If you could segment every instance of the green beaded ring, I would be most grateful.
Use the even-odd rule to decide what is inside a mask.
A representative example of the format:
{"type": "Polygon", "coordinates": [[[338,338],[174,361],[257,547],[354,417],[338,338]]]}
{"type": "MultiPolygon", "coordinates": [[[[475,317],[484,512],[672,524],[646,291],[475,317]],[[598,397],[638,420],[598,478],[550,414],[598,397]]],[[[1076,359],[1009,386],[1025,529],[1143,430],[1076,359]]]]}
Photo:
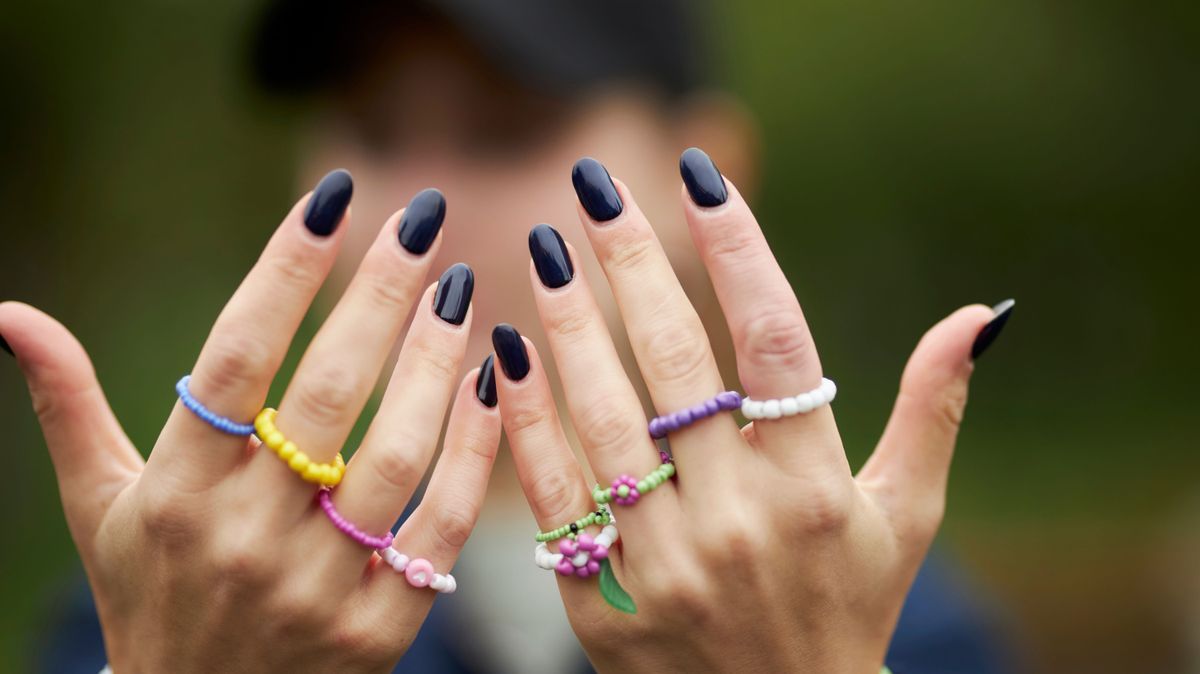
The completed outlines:
{"type": "Polygon", "coordinates": [[[604,505],[613,502],[625,506],[634,504],[644,494],[653,490],[672,477],[676,471],[674,463],[668,461],[658,467],[641,480],[635,480],[631,476],[624,474],[613,480],[612,485],[608,490],[596,485],[593,490],[593,497],[596,503],[604,505]]]}
{"type": "Polygon", "coordinates": [[[573,538],[582,530],[591,525],[605,525],[611,522],[611,515],[605,507],[601,507],[572,523],[559,527],[548,532],[538,532],[535,536],[536,542],[550,542],[564,537],[573,538]]]}

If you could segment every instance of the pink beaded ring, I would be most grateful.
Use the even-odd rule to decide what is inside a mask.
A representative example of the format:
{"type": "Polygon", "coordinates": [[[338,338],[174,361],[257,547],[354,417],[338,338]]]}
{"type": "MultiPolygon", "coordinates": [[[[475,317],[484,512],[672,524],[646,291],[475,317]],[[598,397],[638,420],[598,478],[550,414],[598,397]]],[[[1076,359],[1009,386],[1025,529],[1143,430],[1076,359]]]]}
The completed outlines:
{"type": "Polygon", "coordinates": [[[360,530],[353,524],[340,515],[332,503],[330,489],[322,488],[318,493],[318,501],[323,511],[336,528],[361,545],[373,549],[389,548],[393,540],[393,534],[389,531],[385,536],[373,536],[360,530]]]}
{"type": "Polygon", "coordinates": [[[653,439],[665,438],[668,434],[690,425],[696,422],[714,415],[721,411],[732,411],[742,408],[742,397],[737,391],[725,391],[693,407],[657,417],[650,421],[648,427],[649,433],[653,439]]]}
{"type": "Polygon", "coordinates": [[[604,526],[601,532],[594,537],[585,533],[579,534],[576,539],[563,539],[558,542],[558,553],[550,553],[547,543],[543,542],[536,545],[534,558],[535,564],[541,568],[555,571],[561,575],[585,578],[599,573],[602,561],[608,557],[610,548],[620,537],[615,525],[609,524],[604,526]]]}

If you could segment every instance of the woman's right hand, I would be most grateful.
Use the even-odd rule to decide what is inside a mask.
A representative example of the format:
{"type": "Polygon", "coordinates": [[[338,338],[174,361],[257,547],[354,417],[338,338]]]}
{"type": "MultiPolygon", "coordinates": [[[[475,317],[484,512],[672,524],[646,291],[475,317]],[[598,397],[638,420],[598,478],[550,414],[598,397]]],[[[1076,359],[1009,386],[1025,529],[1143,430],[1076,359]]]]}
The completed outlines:
{"type": "MultiPolygon", "coordinates": [[[[92,586],[111,664],[115,672],[386,671],[402,656],[421,625],[437,593],[414,587],[370,550],[339,531],[315,503],[316,489],[255,439],[221,433],[177,403],[146,462],[131,444],[106,402],[84,349],[61,324],[26,304],[0,303],[0,333],[11,346],[25,375],[55,468],[68,524],[92,586]]],[[[449,436],[423,500],[395,537],[393,548],[413,558],[427,558],[439,574],[448,572],[476,521],[501,433],[490,360],[455,386],[470,326],[471,270],[456,264],[422,296],[379,411],[332,498],[338,511],[361,530],[379,535],[390,530],[418,486],[434,453],[448,402],[454,397],[449,436]]],[[[277,427],[315,462],[329,462],[343,447],[422,289],[438,244],[445,204],[440,194],[429,189],[386,222],[345,294],[308,348],[279,406],[277,427]]],[[[213,412],[242,423],[255,418],[303,317],[333,262],[349,221],[347,209],[352,189],[349,174],[335,170],[292,209],[216,322],[192,371],[190,393],[213,412]]]]}

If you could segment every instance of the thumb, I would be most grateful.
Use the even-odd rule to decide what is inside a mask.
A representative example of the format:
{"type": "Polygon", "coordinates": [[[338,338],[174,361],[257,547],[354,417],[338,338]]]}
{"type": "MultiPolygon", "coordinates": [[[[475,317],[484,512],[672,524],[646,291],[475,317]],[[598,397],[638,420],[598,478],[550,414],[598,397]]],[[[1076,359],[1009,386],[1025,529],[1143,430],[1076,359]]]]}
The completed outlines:
{"type": "Polygon", "coordinates": [[[859,473],[858,480],[897,519],[923,524],[935,531],[943,513],[947,480],[957,435],[967,400],[969,379],[974,367],[973,361],[997,336],[1010,315],[1014,303],[1010,299],[993,309],[978,304],[961,308],[931,328],[923,337],[910,358],[902,377],[899,394],[883,436],[871,458],[859,473]]]}
{"type": "Polygon", "coordinates": [[[80,546],[90,539],[112,500],[141,470],[143,460],[119,426],[97,381],[93,367],[82,346],[60,323],[37,309],[18,302],[0,303],[0,335],[24,373],[57,477],[64,508],[73,537],[80,546]]]}

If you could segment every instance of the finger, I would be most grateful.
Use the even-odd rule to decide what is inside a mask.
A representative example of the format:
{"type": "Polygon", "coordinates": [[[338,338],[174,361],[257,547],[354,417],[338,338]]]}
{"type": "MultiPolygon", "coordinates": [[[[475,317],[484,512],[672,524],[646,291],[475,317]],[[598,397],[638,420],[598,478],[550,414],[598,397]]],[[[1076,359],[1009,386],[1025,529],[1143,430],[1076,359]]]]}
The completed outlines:
{"type": "Polygon", "coordinates": [[[383,533],[390,529],[400,515],[424,475],[435,450],[465,351],[470,330],[469,309],[473,287],[473,275],[469,267],[460,263],[449,268],[439,281],[436,294],[430,289],[423,299],[399,357],[386,393],[373,421],[342,482],[331,496],[339,512],[369,532],[383,533]]]}
{"type": "MultiPolygon", "coordinates": [[[[683,152],[679,163],[685,186],[684,209],[695,244],[709,273],[732,336],[737,357],[739,377],[748,397],[759,400],[785,398],[816,389],[821,384],[822,372],[814,343],[799,303],[752,213],[731,183],[725,180],[709,157],[696,147],[683,152]]],[[[845,466],[846,461],[827,405],[809,413],[755,423],[755,435],[761,447],[778,459],[807,461],[814,458],[845,466]]]]}
{"type": "MultiPolygon", "coordinates": [[[[437,248],[437,242],[417,256],[401,245],[400,232],[415,225],[440,229],[444,208],[426,208],[426,199],[442,203],[441,194],[432,189],[415,196],[409,208],[392,216],[381,229],[343,296],[311,342],[284,394],[275,423],[281,433],[314,463],[327,463],[338,454],[375,387],[381,369],[398,340],[399,334],[423,285],[437,248]],[[419,223],[406,216],[407,210],[421,213],[423,218],[419,223]]],[[[285,509],[295,511],[290,505],[310,498],[312,490],[273,452],[261,452],[250,467],[248,478],[256,482],[263,480],[279,484],[279,497],[291,502],[285,509]]]]}
{"type": "Polygon", "coordinates": [[[657,451],[647,432],[647,422],[636,392],[626,376],[603,317],[580,266],[572,262],[575,254],[550,225],[539,225],[530,232],[529,242],[534,269],[530,271],[534,295],[545,332],[555,358],[574,428],[597,479],[604,485],[623,473],[640,477],[655,469],[660,463],[657,451]]]}
{"type": "MultiPolygon", "coordinates": [[[[624,185],[610,179],[601,164],[586,157],[576,164],[573,177],[581,202],[580,215],[590,241],[612,289],[625,324],[636,359],[658,413],[664,415],[695,408],[725,390],[704,327],[679,282],[654,231],[624,185]],[[604,221],[596,218],[610,216],[613,210],[590,212],[587,206],[594,206],[589,190],[611,193],[610,198],[621,203],[620,213],[604,221]]],[[[672,433],[671,444],[683,475],[702,492],[714,487],[738,456],[728,449],[744,445],[736,423],[729,414],[717,414],[672,433]]]]}
{"type": "MultiPolygon", "coordinates": [[[[537,352],[528,340],[520,336],[512,326],[503,323],[493,330],[493,345],[502,370],[496,379],[501,415],[519,479],[539,528],[545,532],[573,522],[596,509],[582,470],[567,441],[558,418],[554,398],[537,352]]],[[[631,507],[615,506],[623,541],[628,549],[649,552],[662,541],[653,533],[671,525],[678,510],[677,494],[668,482],[631,507]]],[[[633,551],[629,558],[638,557],[633,551]]]]}
{"type": "MultiPolygon", "coordinates": [[[[345,228],[340,227],[353,190],[349,173],[338,169],[325,176],[311,194],[297,202],[267,244],[261,256],[218,317],[192,371],[188,389],[193,397],[217,414],[241,423],[249,423],[260,408],[298,327],[334,261],[345,228]]],[[[147,466],[148,471],[162,471],[189,484],[208,485],[245,458],[246,438],[217,432],[180,404],[176,405],[147,466]]]]}
{"type": "Polygon", "coordinates": [[[108,506],[121,490],[136,478],[143,465],[142,458],[125,435],[110,408],[97,380],[91,363],[81,344],[57,321],[33,307],[15,302],[0,303],[0,332],[24,373],[58,479],[60,494],[73,538],[85,554],[96,529],[108,506]]]}
{"type": "Polygon", "coordinates": [[[940,522],[949,470],[958,431],[966,405],[969,379],[973,370],[972,345],[978,336],[998,321],[1006,320],[1011,306],[998,315],[984,306],[973,305],[960,309],[931,328],[920,341],[906,366],[893,412],[877,448],[858,476],[859,483],[901,518],[936,524],[940,522]]]}

